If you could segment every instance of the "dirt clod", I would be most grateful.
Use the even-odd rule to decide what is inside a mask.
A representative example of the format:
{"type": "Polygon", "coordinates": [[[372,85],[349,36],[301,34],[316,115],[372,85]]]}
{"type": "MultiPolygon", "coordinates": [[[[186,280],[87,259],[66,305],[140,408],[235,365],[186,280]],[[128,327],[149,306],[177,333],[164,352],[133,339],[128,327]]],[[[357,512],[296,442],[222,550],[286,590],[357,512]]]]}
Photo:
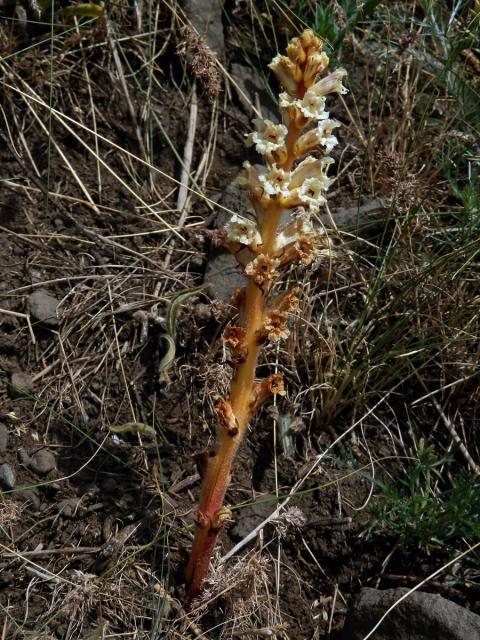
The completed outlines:
{"type": "Polygon", "coordinates": [[[11,377],[11,381],[10,394],[12,398],[20,398],[26,395],[30,395],[33,391],[34,387],[32,377],[29,373],[20,371],[18,372],[14,372],[11,377]]]}
{"type": "Polygon", "coordinates": [[[59,304],[59,300],[52,295],[45,289],[38,289],[29,296],[27,303],[27,311],[33,318],[47,327],[52,328],[58,327],[59,323],[57,316],[57,308],[59,304]]]}
{"type": "Polygon", "coordinates": [[[0,423],[0,454],[5,453],[7,449],[8,443],[8,431],[7,427],[4,423],[0,423]]]}
{"type": "Polygon", "coordinates": [[[31,488],[29,487],[21,488],[17,488],[15,492],[15,497],[18,501],[22,503],[26,503],[31,505],[31,509],[34,513],[40,509],[41,501],[38,490],[35,487],[31,488]]]}
{"type": "Polygon", "coordinates": [[[52,452],[47,449],[42,449],[34,453],[29,462],[30,468],[35,472],[41,475],[46,475],[55,468],[56,464],[55,456],[52,452]]]}

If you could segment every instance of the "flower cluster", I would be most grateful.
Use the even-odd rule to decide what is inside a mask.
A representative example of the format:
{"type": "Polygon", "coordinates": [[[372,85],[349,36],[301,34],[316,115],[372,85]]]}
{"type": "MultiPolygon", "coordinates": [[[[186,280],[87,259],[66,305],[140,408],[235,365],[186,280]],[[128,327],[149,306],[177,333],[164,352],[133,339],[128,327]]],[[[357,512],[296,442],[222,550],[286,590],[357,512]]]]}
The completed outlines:
{"type": "MultiPolygon", "coordinates": [[[[308,217],[326,204],[326,193],[333,182],[327,171],[334,160],[328,155],[339,142],[333,132],[341,123],[330,117],[325,105],[329,94],[345,94],[346,90],[342,83],[346,71],[341,68],[319,78],[327,69],[330,60],[322,49],[322,41],[308,28],[298,37],[291,40],[284,55],[277,55],[269,66],[278,78],[284,90],[278,95],[282,123],[276,124],[270,120],[254,119],[255,131],[247,135],[247,145],[255,147],[256,151],[265,157],[266,165],[259,169],[246,162],[240,181],[246,188],[255,213],[250,220],[234,215],[226,226],[226,245],[236,256],[246,275],[265,293],[271,288],[281,269],[295,261],[306,265],[329,244],[324,232],[313,227],[308,217]],[[271,210],[290,209],[301,207],[302,215],[279,228],[267,247],[261,236],[271,210]]],[[[260,332],[262,340],[276,341],[287,336],[286,312],[279,309],[269,309],[260,332]]],[[[233,353],[239,349],[231,348],[233,353]]]]}
{"type": "Polygon", "coordinates": [[[322,41],[310,30],[305,30],[299,38],[293,38],[287,48],[287,56],[277,55],[269,66],[285,89],[279,96],[279,103],[282,119],[282,124],[276,124],[269,120],[254,119],[256,130],[247,136],[247,144],[255,146],[257,152],[265,156],[267,167],[259,172],[248,163],[245,167],[243,183],[249,190],[249,196],[256,211],[274,201],[284,208],[304,205],[314,212],[325,203],[325,193],[332,182],[327,176],[327,169],[333,161],[328,155],[339,141],[333,133],[340,123],[331,118],[325,109],[327,96],[332,93],[345,94],[347,89],[341,83],[347,71],[341,68],[318,80],[317,76],[326,70],[329,61],[322,49],[322,41]],[[299,163],[293,171],[287,165],[300,158],[316,149],[322,152],[322,159],[309,157],[299,163]]]}

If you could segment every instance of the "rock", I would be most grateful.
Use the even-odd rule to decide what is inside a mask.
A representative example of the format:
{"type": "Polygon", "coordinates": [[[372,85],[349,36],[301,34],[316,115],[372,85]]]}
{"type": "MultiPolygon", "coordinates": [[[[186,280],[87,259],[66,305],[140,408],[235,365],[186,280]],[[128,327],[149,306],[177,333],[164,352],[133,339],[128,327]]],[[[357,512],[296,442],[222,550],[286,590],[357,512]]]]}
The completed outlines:
{"type": "Polygon", "coordinates": [[[222,19],[224,0],[181,0],[180,3],[196,31],[204,38],[210,49],[220,57],[224,57],[225,47],[222,19]]]}
{"type": "MultiPolygon", "coordinates": [[[[445,640],[472,640],[480,637],[480,616],[436,594],[415,591],[391,611],[372,636],[373,640],[431,640],[436,637],[445,640]]],[[[403,588],[381,590],[363,588],[354,606],[348,613],[342,635],[342,640],[361,640],[377,623],[383,614],[396,602],[410,590],[403,588]]]]}
{"type": "Polygon", "coordinates": [[[12,398],[19,398],[33,394],[34,385],[32,377],[28,372],[14,372],[11,377],[11,381],[10,394],[12,398]]]}
{"type": "MultiPolygon", "coordinates": [[[[245,189],[237,183],[235,178],[223,191],[218,201],[221,206],[226,209],[219,208],[215,216],[214,225],[215,228],[222,228],[230,219],[233,213],[243,216],[245,216],[251,207],[245,195],[245,189]]],[[[262,165],[255,165],[256,169],[262,165]]]]}
{"type": "Polygon", "coordinates": [[[27,303],[27,311],[33,318],[49,328],[54,328],[58,327],[59,323],[57,316],[57,308],[59,304],[59,300],[52,295],[45,289],[38,289],[29,296],[27,303]]]}
{"type": "Polygon", "coordinates": [[[246,282],[246,278],[240,271],[240,269],[234,257],[228,252],[223,250],[212,257],[208,262],[205,275],[205,283],[209,285],[214,297],[228,304],[237,288],[245,286],[246,282]]]}
{"type": "Polygon", "coordinates": [[[27,467],[29,466],[30,462],[30,457],[23,447],[19,447],[17,453],[18,457],[21,464],[27,467]]]}
{"type": "Polygon", "coordinates": [[[5,463],[0,465],[0,484],[6,489],[13,489],[15,485],[16,480],[16,476],[14,470],[10,464],[5,463]]]}
{"type": "Polygon", "coordinates": [[[7,426],[3,423],[0,423],[0,454],[5,453],[7,449],[8,443],[8,430],[7,426]]]}
{"type": "Polygon", "coordinates": [[[35,472],[41,475],[45,475],[47,474],[56,467],[56,460],[54,454],[50,450],[46,449],[40,449],[31,456],[29,463],[29,467],[35,472]]]}
{"type": "MultiPolygon", "coordinates": [[[[209,284],[212,294],[221,301],[228,303],[237,288],[245,286],[247,280],[240,271],[238,264],[234,256],[228,250],[220,248],[212,251],[207,264],[204,281],[209,284]]],[[[248,204],[245,198],[244,191],[235,181],[226,187],[219,200],[222,206],[241,215],[245,215],[248,209],[248,204]]],[[[228,222],[232,214],[220,207],[214,221],[215,228],[222,228],[228,222]]]]}
{"type": "Polygon", "coordinates": [[[231,66],[231,74],[235,82],[234,85],[239,100],[247,114],[253,118],[258,116],[252,106],[258,107],[258,103],[263,117],[278,123],[280,118],[280,114],[277,107],[269,95],[267,89],[266,85],[259,74],[254,72],[251,68],[234,62],[231,66]]]}
{"type": "MultiPolygon", "coordinates": [[[[375,218],[381,217],[385,210],[385,205],[381,200],[375,199],[365,201],[362,205],[347,208],[343,207],[338,207],[332,211],[332,217],[335,225],[341,228],[350,227],[362,227],[371,220],[375,218]]],[[[332,221],[329,215],[325,213],[321,215],[322,223],[329,228],[333,227],[332,221]]]]}

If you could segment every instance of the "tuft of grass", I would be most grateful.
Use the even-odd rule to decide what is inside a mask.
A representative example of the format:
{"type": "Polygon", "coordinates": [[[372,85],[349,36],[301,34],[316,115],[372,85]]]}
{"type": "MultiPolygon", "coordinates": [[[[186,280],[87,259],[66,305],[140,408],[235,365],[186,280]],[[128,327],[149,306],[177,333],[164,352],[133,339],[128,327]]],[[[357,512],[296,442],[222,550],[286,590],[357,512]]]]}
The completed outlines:
{"type": "Polygon", "coordinates": [[[371,502],[370,507],[373,518],[367,530],[367,537],[388,533],[397,536],[403,545],[410,547],[419,547],[426,551],[439,546],[457,550],[465,542],[472,543],[480,538],[480,480],[472,475],[461,471],[452,487],[440,490],[438,486],[444,483],[446,472],[451,461],[447,455],[438,455],[433,445],[427,445],[421,440],[415,457],[412,455],[404,477],[395,482],[374,481],[379,490],[371,502]]]}

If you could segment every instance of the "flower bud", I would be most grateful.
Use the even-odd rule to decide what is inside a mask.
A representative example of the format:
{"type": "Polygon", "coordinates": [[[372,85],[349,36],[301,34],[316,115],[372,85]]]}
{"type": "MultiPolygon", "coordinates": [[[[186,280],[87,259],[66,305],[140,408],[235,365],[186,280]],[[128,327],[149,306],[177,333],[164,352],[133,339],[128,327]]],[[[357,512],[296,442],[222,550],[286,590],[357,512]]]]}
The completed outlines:
{"type": "Polygon", "coordinates": [[[297,93],[298,84],[302,78],[302,72],[299,67],[286,56],[277,55],[268,66],[274,73],[279,81],[289,94],[294,95],[297,93]]]}
{"type": "Polygon", "coordinates": [[[346,70],[342,68],[339,68],[322,79],[311,88],[311,90],[315,88],[318,95],[322,95],[324,96],[330,93],[346,94],[349,91],[342,85],[342,80],[347,74],[346,70]]]}
{"type": "Polygon", "coordinates": [[[329,63],[329,59],[327,55],[323,53],[314,52],[308,56],[307,61],[304,72],[303,79],[304,85],[308,88],[313,85],[318,74],[324,71],[327,67],[329,63]]]}
{"type": "Polygon", "coordinates": [[[323,43],[321,39],[316,36],[312,29],[305,29],[301,35],[300,38],[302,42],[303,48],[306,50],[310,49],[314,49],[321,52],[323,47],[323,43]]]}
{"type": "Polygon", "coordinates": [[[306,59],[306,53],[303,47],[302,39],[298,38],[293,38],[288,45],[286,49],[287,54],[289,58],[294,64],[299,65],[303,64],[306,59]]]}

